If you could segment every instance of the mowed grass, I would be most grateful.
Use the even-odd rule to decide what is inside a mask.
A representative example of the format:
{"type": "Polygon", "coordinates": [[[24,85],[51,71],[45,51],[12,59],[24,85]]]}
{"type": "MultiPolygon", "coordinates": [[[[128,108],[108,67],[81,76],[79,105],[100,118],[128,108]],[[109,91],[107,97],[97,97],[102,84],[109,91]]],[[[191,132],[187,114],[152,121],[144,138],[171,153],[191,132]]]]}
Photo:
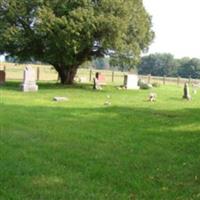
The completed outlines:
{"type": "Polygon", "coordinates": [[[118,90],[112,86],[107,86],[101,91],[93,91],[91,85],[60,86],[54,83],[39,83],[39,93],[24,93],[18,90],[20,82],[8,82],[5,86],[1,86],[0,91],[0,199],[5,200],[127,200],[175,200],[183,200],[200,199],[200,91],[193,95],[193,100],[189,102],[181,99],[183,87],[169,86],[163,86],[151,90],[157,93],[157,101],[152,103],[146,100],[150,91],[145,90],[135,91],[118,90]],[[70,99],[66,102],[55,102],[51,100],[55,96],[65,96],[70,99]],[[110,95],[111,106],[105,106],[104,102],[108,100],[106,95],[110,95]]]}

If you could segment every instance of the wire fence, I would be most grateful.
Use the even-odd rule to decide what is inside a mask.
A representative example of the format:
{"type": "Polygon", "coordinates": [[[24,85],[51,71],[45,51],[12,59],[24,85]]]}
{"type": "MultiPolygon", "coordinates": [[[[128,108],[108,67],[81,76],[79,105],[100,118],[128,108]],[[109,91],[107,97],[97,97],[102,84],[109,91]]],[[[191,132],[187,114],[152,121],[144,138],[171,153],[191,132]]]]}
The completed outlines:
{"type": "MultiPolygon", "coordinates": [[[[107,70],[91,69],[79,68],[75,80],[78,82],[88,83],[92,82],[96,72],[100,72],[102,76],[104,76],[106,84],[122,85],[124,81],[124,76],[128,73],[126,72],[107,70]]],[[[198,79],[175,77],[167,77],[165,76],[161,77],[148,75],[144,76],[139,74],[139,78],[144,81],[148,83],[157,83],[165,85],[166,84],[172,84],[181,85],[185,83],[186,82],[190,84],[200,84],[200,80],[198,79]]],[[[52,66],[48,65],[35,65],[35,64],[30,66],[35,70],[37,78],[37,81],[59,81],[58,73],[56,71],[52,66]]],[[[5,71],[6,75],[6,80],[23,80],[23,73],[25,66],[24,64],[4,63],[0,63],[0,70],[1,70],[5,71]]]]}

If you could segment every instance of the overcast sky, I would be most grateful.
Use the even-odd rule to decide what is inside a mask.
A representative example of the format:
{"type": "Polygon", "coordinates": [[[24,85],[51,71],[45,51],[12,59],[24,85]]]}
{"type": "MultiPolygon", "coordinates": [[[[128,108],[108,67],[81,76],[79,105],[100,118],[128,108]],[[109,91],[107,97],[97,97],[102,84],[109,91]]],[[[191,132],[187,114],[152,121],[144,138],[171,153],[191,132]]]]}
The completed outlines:
{"type": "Polygon", "coordinates": [[[176,57],[184,57],[186,56],[191,57],[195,57],[200,58],[200,0],[143,0],[145,8],[149,12],[152,17],[153,26],[153,30],[155,31],[156,36],[152,45],[150,46],[149,53],[153,53],[157,52],[164,53],[162,52],[171,53],[176,57]]]}

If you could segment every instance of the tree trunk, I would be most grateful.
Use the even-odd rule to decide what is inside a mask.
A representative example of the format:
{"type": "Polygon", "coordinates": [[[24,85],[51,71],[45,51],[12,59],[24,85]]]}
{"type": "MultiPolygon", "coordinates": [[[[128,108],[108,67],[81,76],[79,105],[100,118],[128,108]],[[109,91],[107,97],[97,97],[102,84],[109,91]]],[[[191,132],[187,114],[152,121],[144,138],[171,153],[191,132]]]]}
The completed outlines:
{"type": "Polygon", "coordinates": [[[58,72],[61,83],[62,84],[73,84],[74,80],[74,78],[77,72],[77,68],[79,67],[75,66],[74,67],[64,68],[65,67],[59,68],[55,67],[58,72]]]}

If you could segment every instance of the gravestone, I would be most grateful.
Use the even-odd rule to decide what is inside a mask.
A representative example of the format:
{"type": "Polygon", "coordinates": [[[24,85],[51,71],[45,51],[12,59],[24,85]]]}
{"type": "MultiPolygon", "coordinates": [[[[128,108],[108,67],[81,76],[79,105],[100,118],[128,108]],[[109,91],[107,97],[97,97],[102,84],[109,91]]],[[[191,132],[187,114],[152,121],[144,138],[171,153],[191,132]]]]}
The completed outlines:
{"type": "Polygon", "coordinates": [[[138,84],[138,76],[135,74],[128,74],[130,75],[125,75],[124,78],[124,87],[127,89],[139,89],[138,84]]]}
{"type": "Polygon", "coordinates": [[[101,83],[99,80],[100,73],[98,71],[95,75],[95,78],[93,80],[93,89],[98,90],[102,90],[101,83]]]}
{"type": "Polygon", "coordinates": [[[106,85],[106,83],[105,76],[100,73],[99,74],[98,80],[101,86],[102,85],[106,85]]]}
{"type": "Polygon", "coordinates": [[[191,96],[189,91],[189,87],[188,83],[185,83],[184,86],[183,94],[184,93],[183,95],[183,99],[191,100],[191,96]]]}
{"type": "Polygon", "coordinates": [[[4,84],[5,82],[5,71],[0,70],[0,84],[4,84]]]}
{"type": "Polygon", "coordinates": [[[144,82],[143,80],[139,79],[138,81],[138,85],[140,89],[151,89],[153,86],[149,83],[144,82]]]}
{"type": "Polygon", "coordinates": [[[36,76],[35,72],[31,66],[27,66],[26,68],[25,66],[24,73],[24,79],[22,85],[21,83],[21,87],[22,91],[26,92],[33,91],[38,91],[38,85],[36,85],[36,76]]]}

